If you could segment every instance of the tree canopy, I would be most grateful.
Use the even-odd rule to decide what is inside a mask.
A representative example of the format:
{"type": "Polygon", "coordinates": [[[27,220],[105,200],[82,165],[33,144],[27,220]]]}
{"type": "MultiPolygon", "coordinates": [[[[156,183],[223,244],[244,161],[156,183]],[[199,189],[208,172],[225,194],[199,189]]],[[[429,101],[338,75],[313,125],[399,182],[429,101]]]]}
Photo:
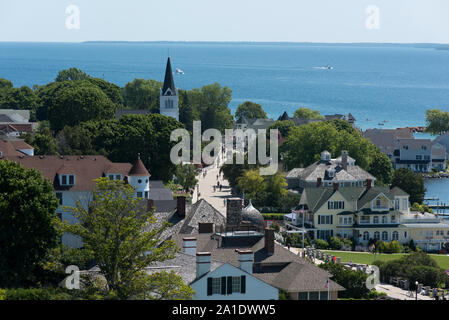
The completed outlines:
{"type": "Polygon", "coordinates": [[[427,122],[426,132],[428,132],[432,134],[440,134],[449,131],[449,112],[440,110],[438,109],[428,109],[430,110],[426,110],[426,124],[427,122]]]}
{"type": "Polygon", "coordinates": [[[143,109],[150,110],[153,112],[159,112],[159,100],[160,90],[162,87],[162,82],[156,81],[151,79],[149,80],[136,78],[132,82],[128,82],[122,90],[122,94],[124,99],[124,103],[127,108],[134,109],[143,109]]]}
{"type": "Polygon", "coordinates": [[[406,168],[400,168],[394,172],[391,187],[397,186],[410,195],[410,203],[415,203],[422,204],[425,196],[426,189],[424,186],[424,181],[422,177],[416,174],[412,171],[406,168]]]}
{"type": "Polygon", "coordinates": [[[55,79],[56,82],[58,82],[70,80],[85,80],[90,78],[90,76],[81,70],[73,67],[71,68],[59,71],[57,76],[55,79]]]}
{"type": "Polygon", "coordinates": [[[134,197],[135,189],[121,181],[113,181],[106,178],[95,179],[96,185],[93,191],[92,200],[87,209],[79,201],[74,208],[66,208],[76,217],[79,222],[75,224],[65,224],[65,230],[82,238],[85,249],[91,253],[107,283],[105,290],[121,299],[138,298],[153,298],[158,299],[165,297],[184,299],[192,298],[193,290],[184,284],[178,275],[171,273],[160,273],[148,275],[144,269],[155,262],[173,258],[178,249],[172,240],[163,241],[160,245],[160,235],[167,226],[157,227],[153,212],[147,210],[146,203],[134,197]]]}
{"type": "Polygon", "coordinates": [[[50,249],[56,247],[59,235],[56,226],[57,217],[54,213],[58,206],[58,200],[53,192],[53,187],[37,170],[24,168],[19,164],[5,160],[0,162],[0,287],[13,287],[23,285],[28,281],[36,268],[50,249]]]}
{"type": "Polygon", "coordinates": [[[246,117],[247,119],[256,118],[262,118],[266,119],[268,117],[267,116],[261,105],[250,101],[245,101],[245,102],[239,105],[236,111],[235,116],[235,117],[237,121],[241,120],[242,117],[246,117]]]}
{"type": "Polygon", "coordinates": [[[298,118],[311,119],[321,119],[325,118],[320,114],[320,112],[316,110],[312,110],[308,108],[302,107],[301,107],[294,112],[294,117],[298,118]]]}

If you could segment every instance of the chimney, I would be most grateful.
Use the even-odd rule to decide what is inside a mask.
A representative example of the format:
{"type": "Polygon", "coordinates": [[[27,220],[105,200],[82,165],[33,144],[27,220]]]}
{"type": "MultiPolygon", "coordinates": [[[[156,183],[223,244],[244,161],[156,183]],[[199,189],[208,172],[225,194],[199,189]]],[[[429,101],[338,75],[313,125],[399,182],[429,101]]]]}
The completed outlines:
{"type": "Polygon", "coordinates": [[[265,231],[265,248],[267,251],[268,255],[273,255],[274,253],[274,229],[270,228],[266,228],[265,231]]]}
{"type": "Polygon", "coordinates": [[[228,198],[226,202],[227,203],[226,214],[226,230],[229,231],[236,230],[239,228],[241,220],[242,203],[242,199],[240,198],[228,198]]]}
{"type": "Polygon", "coordinates": [[[341,156],[342,159],[341,164],[344,170],[346,171],[347,170],[348,162],[348,158],[347,160],[348,154],[349,153],[345,150],[343,150],[341,156]]]}
{"type": "Polygon", "coordinates": [[[211,262],[211,253],[209,252],[199,252],[197,253],[196,254],[196,278],[198,278],[209,272],[210,272],[211,262]]]}
{"type": "Polygon", "coordinates": [[[337,191],[339,187],[339,183],[333,183],[333,190],[336,191],[337,191]]]}
{"type": "Polygon", "coordinates": [[[244,271],[250,274],[252,274],[253,270],[253,251],[251,250],[247,250],[235,249],[238,254],[239,268],[244,271]]]}
{"type": "Polygon", "coordinates": [[[323,178],[319,177],[317,179],[317,187],[320,187],[322,183],[322,179],[323,178]]]}
{"type": "Polygon", "coordinates": [[[193,237],[187,237],[183,238],[183,245],[182,252],[186,254],[195,256],[196,254],[196,243],[197,239],[193,237]]]}
{"type": "Polygon", "coordinates": [[[184,218],[185,218],[186,214],[186,197],[184,196],[178,196],[177,199],[177,213],[179,217],[184,218]]]}
{"type": "Polygon", "coordinates": [[[202,234],[203,233],[213,233],[213,223],[199,223],[198,232],[198,233],[202,234]]]}
{"type": "Polygon", "coordinates": [[[367,190],[371,189],[372,180],[371,179],[367,179],[366,182],[366,186],[367,190]]]}

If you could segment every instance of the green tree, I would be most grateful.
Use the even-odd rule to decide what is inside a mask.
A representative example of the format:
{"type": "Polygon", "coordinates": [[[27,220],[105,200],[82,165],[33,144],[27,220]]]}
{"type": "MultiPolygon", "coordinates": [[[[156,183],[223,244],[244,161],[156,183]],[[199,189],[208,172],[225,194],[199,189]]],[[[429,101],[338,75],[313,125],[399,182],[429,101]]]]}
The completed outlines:
{"type": "Polygon", "coordinates": [[[271,129],[278,129],[278,130],[284,138],[288,137],[292,128],[293,128],[296,126],[294,122],[291,120],[286,120],[282,121],[278,120],[270,126],[267,130],[267,138],[269,138],[271,129]]]}
{"type": "Polygon", "coordinates": [[[432,134],[440,134],[445,132],[449,130],[449,112],[444,111],[437,109],[428,109],[430,110],[426,110],[426,124],[427,122],[426,132],[428,132],[432,134]]]}
{"type": "Polygon", "coordinates": [[[257,169],[253,170],[248,170],[244,172],[242,176],[237,179],[238,186],[240,190],[244,191],[246,199],[252,199],[256,203],[263,202],[263,196],[265,195],[266,187],[266,182],[257,169]]]}
{"type": "Polygon", "coordinates": [[[190,101],[195,99],[188,97],[191,96],[190,92],[182,90],[178,90],[180,99],[179,102],[179,121],[184,124],[185,128],[191,132],[193,131],[193,121],[197,121],[200,120],[200,116],[198,108],[190,101]]]}
{"type": "Polygon", "coordinates": [[[298,118],[309,119],[323,119],[324,117],[320,115],[320,112],[316,110],[312,110],[308,108],[301,107],[294,112],[294,117],[298,118]]]}
{"type": "Polygon", "coordinates": [[[319,267],[329,272],[333,275],[332,280],[344,287],[346,290],[339,293],[339,297],[344,298],[351,298],[358,299],[367,298],[370,291],[366,286],[366,280],[368,275],[362,271],[352,271],[340,264],[328,263],[319,265],[319,267]]]}
{"type": "Polygon", "coordinates": [[[23,86],[19,88],[14,88],[6,86],[2,91],[1,89],[2,93],[0,96],[0,109],[30,110],[30,120],[35,122],[36,116],[36,112],[40,104],[40,99],[38,98],[33,90],[26,86],[23,86]]]}
{"type": "Polygon", "coordinates": [[[13,88],[13,83],[10,81],[6,79],[2,78],[0,78],[0,90],[9,89],[9,88],[13,88]]]}
{"type": "Polygon", "coordinates": [[[56,226],[57,217],[54,213],[58,206],[58,201],[53,192],[53,188],[50,182],[44,179],[38,171],[33,169],[26,169],[19,164],[5,160],[0,162],[0,273],[0,287],[14,287],[23,285],[30,281],[38,263],[44,258],[50,249],[56,247],[59,235],[56,226]]]}
{"type": "Polygon", "coordinates": [[[159,112],[159,100],[160,90],[162,87],[162,83],[154,80],[139,79],[135,78],[132,82],[128,82],[122,89],[122,93],[126,107],[133,109],[143,109],[150,110],[153,112],[159,112]]]}
{"type": "MultiPolygon", "coordinates": [[[[78,224],[65,224],[65,230],[82,238],[86,250],[90,251],[99,267],[101,274],[105,277],[109,294],[114,294],[121,299],[148,297],[158,297],[157,290],[161,290],[162,296],[166,295],[171,296],[166,291],[191,293],[174,273],[164,274],[154,277],[146,275],[145,268],[155,262],[173,258],[178,249],[171,239],[158,246],[160,234],[168,227],[166,223],[160,228],[156,226],[153,212],[147,211],[146,205],[134,197],[134,188],[122,181],[113,181],[106,178],[95,179],[96,185],[93,190],[92,199],[87,210],[79,201],[74,208],[66,208],[77,218],[78,224]]],[[[190,297],[187,293],[183,298],[190,297]]]]}
{"type": "Polygon", "coordinates": [[[56,82],[60,82],[70,80],[85,80],[90,78],[90,76],[81,70],[77,68],[71,68],[59,71],[57,76],[55,79],[56,82]]]}
{"type": "Polygon", "coordinates": [[[34,147],[34,155],[58,155],[58,149],[56,141],[51,131],[49,121],[43,121],[39,122],[37,131],[34,135],[29,133],[25,134],[24,138],[26,142],[34,147]]]}
{"type": "Polygon", "coordinates": [[[328,240],[329,245],[330,249],[337,250],[341,250],[339,249],[343,246],[343,242],[337,237],[330,237],[328,240]]]}
{"type": "Polygon", "coordinates": [[[196,170],[194,166],[190,164],[187,164],[183,165],[178,165],[176,168],[176,172],[175,174],[178,180],[178,182],[184,189],[189,190],[189,189],[194,187],[198,182],[196,178],[196,170]]]}
{"type": "Polygon", "coordinates": [[[52,129],[58,131],[62,130],[66,125],[73,126],[85,121],[94,120],[110,119],[115,117],[116,105],[99,89],[95,87],[85,87],[80,87],[59,91],[54,98],[53,104],[48,111],[48,116],[52,129]]]}
{"type": "Polygon", "coordinates": [[[267,116],[261,105],[250,101],[245,101],[245,102],[239,105],[237,109],[235,114],[235,118],[236,118],[238,122],[242,117],[246,117],[247,119],[258,118],[262,118],[266,119],[268,117],[267,116]]]}
{"type": "Polygon", "coordinates": [[[59,132],[56,137],[57,145],[60,154],[67,155],[88,155],[101,154],[106,155],[105,152],[95,150],[93,143],[93,133],[83,126],[75,126],[73,127],[65,126],[64,129],[59,132]]]}
{"type": "Polygon", "coordinates": [[[266,188],[265,189],[266,195],[265,204],[271,206],[277,206],[277,207],[281,206],[281,201],[284,200],[288,192],[286,188],[287,187],[287,183],[284,175],[278,172],[272,175],[264,176],[265,184],[266,188]]]}
{"type": "Polygon", "coordinates": [[[391,183],[393,177],[394,171],[390,159],[384,154],[380,150],[377,152],[373,152],[372,159],[368,169],[369,173],[370,173],[377,178],[377,180],[387,185],[387,184],[391,183]]]}
{"type": "Polygon", "coordinates": [[[415,203],[422,204],[425,196],[426,189],[424,186],[424,182],[422,177],[416,174],[410,170],[405,168],[400,168],[394,172],[394,175],[392,181],[392,188],[396,186],[398,187],[410,195],[410,200],[409,198],[410,203],[415,203]]]}
{"type": "MultiPolygon", "coordinates": [[[[227,87],[222,87],[217,83],[213,83],[213,84],[201,87],[199,101],[196,101],[202,123],[202,131],[212,128],[216,129],[222,132],[226,129],[233,128],[234,121],[230,110],[228,106],[231,100],[231,95],[232,91],[227,87]]],[[[193,94],[199,90],[193,89],[193,94]]]]}

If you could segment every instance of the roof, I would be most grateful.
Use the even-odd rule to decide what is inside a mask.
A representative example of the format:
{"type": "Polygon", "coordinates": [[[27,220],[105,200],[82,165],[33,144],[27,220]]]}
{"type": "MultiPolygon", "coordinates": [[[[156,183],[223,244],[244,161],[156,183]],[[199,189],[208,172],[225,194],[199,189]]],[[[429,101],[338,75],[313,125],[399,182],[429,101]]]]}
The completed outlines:
{"type": "Polygon", "coordinates": [[[165,95],[168,89],[170,89],[172,93],[171,95],[175,95],[176,91],[174,83],[173,74],[171,66],[170,57],[168,57],[167,62],[166,68],[164,81],[162,91],[163,94],[165,95]]]}
{"type": "MultiPolygon", "coordinates": [[[[178,252],[173,259],[163,261],[159,261],[146,268],[146,270],[149,274],[162,271],[166,271],[168,272],[173,271],[177,274],[182,278],[184,283],[191,284],[196,278],[196,256],[191,255],[180,252],[178,252]]],[[[221,262],[211,259],[210,273],[224,264],[221,262]]]]}
{"type": "Polygon", "coordinates": [[[438,223],[406,223],[400,225],[409,228],[449,228],[449,223],[440,222],[438,223]]]}
{"type": "Polygon", "coordinates": [[[368,129],[361,134],[375,145],[384,153],[392,153],[397,147],[397,140],[402,139],[413,139],[413,133],[408,129],[368,129]]]}
{"type": "Polygon", "coordinates": [[[7,123],[3,124],[0,124],[0,131],[11,132],[32,132],[33,127],[32,124],[33,123],[7,123]]]}
{"type": "MultiPolygon", "coordinates": [[[[254,276],[267,283],[275,287],[286,291],[295,292],[307,290],[326,290],[325,283],[329,276],[332,276],[328,272],[318,267],[275,242],[273,255],[267,255],[264,243],[265,240],[263,236],[255,243],[249,243],[245,241],[244,236],[238,246],[218,247],[218,240],[212,238],[212,234],[208,234],[199,234],[196,236],[197,240],[197,252],[211,252],[211,258],[217,261],[230,264],[236,267],[239,266],[237,249],[251,249],[254,253],[254,263],[263,266],[260,270],[253,273],[254,276]],[[276,270],[270,267],[264,272],[264,267],[269,266],[278,265],[276,270]]],[[[331,290],[343,290],[345,289],[331,280],[329,281],[331,290]]],[[[186,235],[180,234],[174,239],[178,246],[182,247],[182,240],[186,235]]]]}
{"type": "Polygon", "coordinates": [[[136,161],[129,172],[128,176],[150,176],[150,174],[144,165],[140,158],[140,153],[136,161]]]}
{"type": "Polygon", "coordinates": [[[30,150],[34,149],[34,148],[22,140],[7,140],[1,139],[0,142],[0,150],[2,153],[2,157],[4,157],[17,156],[17,157],[26,155],[23,153],[19,151],[21,150],[30,150]]]}
{"type": "Polygon", "coordinates": [[[287,173],[286,177],[287,179],[292,178],[298,178],[300,173],[305,169],[303,168],[295,168],[291,170],[287,173]]]}
{"type": "MultiPolygon", "coordinates": [[[[11,156],[7,156],[6,160],[17,162],[28,168],[33,168],[41,172],[44,178],[48,179],[52,183],[55,190],[86,191],[92,191],[95,185],[93,180],[104,176],[105,171],[109,168],[112,162],[103,156],[97,155],[95,156],[11,156]],[[76,175],[76,183],[72,186],[60,186],[57,176],[60,169],[62,173],[70,173],[76,175]]],[[[115,163],[118,173],[124,176],[128,175],[131,165],[128,163],[115,163]]]]}

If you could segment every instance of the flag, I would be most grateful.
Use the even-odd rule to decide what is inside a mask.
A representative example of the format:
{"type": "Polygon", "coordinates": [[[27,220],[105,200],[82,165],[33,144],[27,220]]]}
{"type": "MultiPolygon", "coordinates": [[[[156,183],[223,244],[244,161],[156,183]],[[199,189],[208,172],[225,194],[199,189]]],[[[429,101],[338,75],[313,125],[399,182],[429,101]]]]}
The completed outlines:
{"type": "Polygon", "coordinates": [[[449,274],[449,269],[448,269],[445,271],[448,276],[449,274]]]}
{"type": "Polygon", "coordinates": [[[329,284],[329,279],[326,280],[325,288],[328,288],[329,284]]]}

